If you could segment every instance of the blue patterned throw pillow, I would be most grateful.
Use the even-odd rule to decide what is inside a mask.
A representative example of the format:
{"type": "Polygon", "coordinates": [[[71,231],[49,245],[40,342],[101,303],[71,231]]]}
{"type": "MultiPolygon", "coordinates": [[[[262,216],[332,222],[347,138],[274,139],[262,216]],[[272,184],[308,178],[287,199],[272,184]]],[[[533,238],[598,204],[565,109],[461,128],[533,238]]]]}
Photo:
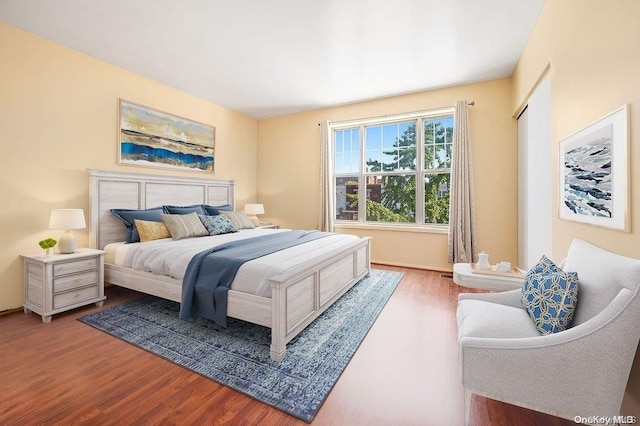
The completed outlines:
{"type": "Polygon", "coordinates": [[[540,261],[526,275],[522,291],[522,304],[534,322],[537,329],[544,335],[563,331],[571,327],[578,297],[578,277],[576,272],[565,272],[554,264],[550,259],[543,255],[540,261]]]}
{"type": "Polygon", "coordinates": [[[209,216],[202,215],[198,215],[200,219],[206,228],[210,235],[216,235],[229,233],[238,232],[237,228],[227,217],[223,215],[209,216]]]}

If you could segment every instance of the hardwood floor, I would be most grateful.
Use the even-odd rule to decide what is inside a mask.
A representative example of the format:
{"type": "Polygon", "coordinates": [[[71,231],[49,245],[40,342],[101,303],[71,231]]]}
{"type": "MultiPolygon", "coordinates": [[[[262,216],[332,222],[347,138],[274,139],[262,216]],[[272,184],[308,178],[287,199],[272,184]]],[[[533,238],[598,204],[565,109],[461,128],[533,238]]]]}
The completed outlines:
{"type": "MultiPolygon", "coordinates": [[[[36,314],[14,313],[0,317],[0,425],[61,424],[121,425],[126,424],[226,424],[297,425],[306,423],[77,321],[77,317],[136,297],[140,294],[117,286],[106,289],[107,299],[103,308],[91,306],[56,315],[50,324],[43,324],[36,314]]],[[[459,292],[472,290],[460,288],[437,272],[375,265],[376,268],[401,271],[405,276],[316,416],[313,425],[459,425],[463,423],[463,391],[458,374],[457,359],[455,309],[459,292]]],[[[475,396],[472,401],[471,424],[478,426],[491,425],[572,425],[576,423],[475,396]]]]}

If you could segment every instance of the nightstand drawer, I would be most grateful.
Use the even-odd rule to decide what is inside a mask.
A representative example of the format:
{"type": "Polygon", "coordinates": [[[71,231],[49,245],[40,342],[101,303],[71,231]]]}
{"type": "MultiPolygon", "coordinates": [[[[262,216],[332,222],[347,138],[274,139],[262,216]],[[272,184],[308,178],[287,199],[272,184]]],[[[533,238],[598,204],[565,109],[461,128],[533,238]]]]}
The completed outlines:
{"type": "Polygon", "coordinates": [[[85,259],[53,264],[53,275],[54,277],[62,275],[94,269],[98,269],[98,258],[94,257],[94,258],[85,259]]]}
{"type": "Polygon", "coordinates": [[[99,279],[99,275],[97,270],[92,270],[94,271],[90,271],[72,275],[70,275],[54,279],[53,284],[53,289],[54,293],[81,287],[97,283],[99,279]]]}
{"type": "Polygon", "coordinates": [[[85,288],[76,291],[72,291],[58,294],[53,296],[53,309],[56,309],[82,302],[86,300],[90,300],[97,297],[99,290],[99,285],[85,288]]]}

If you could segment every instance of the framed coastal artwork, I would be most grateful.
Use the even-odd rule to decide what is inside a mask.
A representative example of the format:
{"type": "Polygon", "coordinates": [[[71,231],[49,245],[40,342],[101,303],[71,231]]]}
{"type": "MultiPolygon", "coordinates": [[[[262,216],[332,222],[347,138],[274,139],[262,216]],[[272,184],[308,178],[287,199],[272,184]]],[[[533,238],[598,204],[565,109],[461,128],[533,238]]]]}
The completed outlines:
{"type": "Polygon", "coordinates": [[[560,164],[560,197],[559,214],[560,218],[629,232],[629,209],[628,126],[628,109],[625,105],[560,142],[559,160],[560,164]]]}
{"type": "Polygon", "coordinates": [[[215,172],[215,127],[159,111],[120,99],[119,104],[119,164],[128,165],[156,167],[168,169],[185,170],[204,172],[215,172]]]}

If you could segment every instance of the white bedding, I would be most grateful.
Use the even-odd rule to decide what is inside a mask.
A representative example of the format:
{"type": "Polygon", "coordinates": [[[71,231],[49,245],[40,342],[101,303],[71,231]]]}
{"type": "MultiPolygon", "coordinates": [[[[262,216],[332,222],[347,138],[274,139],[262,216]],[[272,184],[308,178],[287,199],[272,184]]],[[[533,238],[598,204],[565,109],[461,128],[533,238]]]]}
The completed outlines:
{"type": "MultiPolygon", "coordinates": [[[[189,262],[194,255],[209,248],[232,241],[285,231],[269,229],[251,229],[223,235],[176,240],[164,239],[140,243],[115,243],[107,245],[104,250],[108,251],[104,262],[155,274],[168,276],[181,281],[189,262]]],[[[264,297],[271,297],[271,290],[267,282],[268,278],[287,271],[289,269],[347,244],[356,242],[360,239],[354,235],[338,234],[332,235],[270,254],[245,263],[240,267],[232,284],[231,289],[264,297]]]]}

